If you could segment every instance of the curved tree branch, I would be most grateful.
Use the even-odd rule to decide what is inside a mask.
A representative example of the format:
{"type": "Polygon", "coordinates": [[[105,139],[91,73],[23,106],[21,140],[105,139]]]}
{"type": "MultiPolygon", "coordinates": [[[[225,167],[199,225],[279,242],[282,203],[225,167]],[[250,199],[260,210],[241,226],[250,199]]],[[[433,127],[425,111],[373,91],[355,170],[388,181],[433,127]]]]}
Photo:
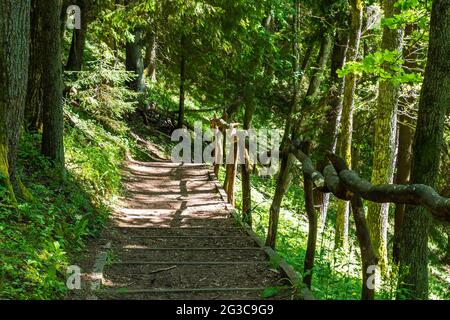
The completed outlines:
{"type": "Polygon", "coordinates": [[[363,198],[370,201],[378,203],[390,203],[414,205],[420,205],[426,208],[432,214],[435,219],[445,222],[450,222],[450,199],[442,197],[432,188],[428,186],[419,184],[409,185],[398,185],[394,184],[374,185],[362,178],[355,172],[348,169],[343,159],[328,151],[327,155],[337,172],[339,177],[347,189],[352,192],[358,194],[363,198]]]}

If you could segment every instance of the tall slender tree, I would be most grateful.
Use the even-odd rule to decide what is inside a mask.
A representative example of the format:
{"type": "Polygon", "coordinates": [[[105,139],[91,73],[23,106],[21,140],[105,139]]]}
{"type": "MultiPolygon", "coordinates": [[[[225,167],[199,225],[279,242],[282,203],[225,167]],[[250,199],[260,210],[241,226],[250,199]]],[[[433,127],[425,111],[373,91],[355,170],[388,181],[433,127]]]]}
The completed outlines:
{"type": "MultiPolygon", "coordinates": [[[[400,107],[399,106],[398,125],[398,145],[396,165],[395,184],[408,184],[410,181],[412,153],[412,148],[414,136],[415,121],[409,113],[413,106],[415,106],[418,102],[414,94],[409,93],[405,100],[405,105],[400,107]]],[[[399,204],[395,206],[395,212],[393,248],[393,262],[398,264],[399,260],[400,240],[401,227],[406,206],[399,204]]],[[[404,53],[405,67],[410,70],[414,70],[418,68],[417,58],[418,58],[416,53],[418,48],[414,45],[407,48],[406,47],[404,53]]],[[[415,29],[413,25],[410,24],[405,27],[405,38],[410,37],[415,29]]]]}
{"type": "Polygon", "coordinates": [[[60,168],[64,168],[64,149],[63,138],[64,128],[63,97],[62,98],[63,89],[61,51],[61,36],[60,38],[62,0],[39,0],[39,11],[42,16],[42,23],[43,31],[41,40],[46,49],[45,52],[41,52],[39,59],[42,63],[45,69],[42,78],[43,102],[43,125],[42,148],[42,153],[53,161],[54,165],[60,168]]]}
{"type": "MultiPolygon", "coordinates": [[[[296,0],[294,6],[294,13],[292,25],[292,53],[293,58],[292,67],[292,99],[288,116],[286,123],[282,145],[285,145],[290,135],[293,123],[293,115],[300,101],[299,86],[301,80],[298,75],[300,70],[299,46],[300,16],[300,1],[296,0]]],[[[290,183],[291,178],[290,167],[294,159],[292,155],[283,152],[281,155],[281,162],[277,180],[277,186],[270,209],[270,214],[267,238],[266,239],[266,245],[275,248],[276,244],[279,215],[282,199],[290,183]]]]}
{"type": "Polygon", "coordinates": [[[146,51],[144,59],[145,67],[146,74],[152,83],[156,83],[157,79],[157,63],[158,41],[157,30],[153,22],[153,30],[147,33],[146,40],[146,51]]]}
{"type": "Polygon", "coordinates": [[[128,82],[128,86],[133,90],[137,92],[144,92],[145,88],[144,63],[142,54],[143,40],[142,34],[143,32],[141,27],[135,26],[133,31],[134,39],[126,42],[126,59],[125,63],[127,71],[134,73],[134,78],[128,82]]]}
{"type": "Polygon", "coordinates": [[[180,69],[179,92],[179,100],[178,123],[178,128],[183,128],[185,109],[185,98],[186,76],[186,48],[187,42],[186,35],[182,34],[180,42],[180,69]]]}
{"type": "MultiPolygon", "coordinates": [[[[376,112],[374,149],[372,179],[372,184],[387,184],[392,183],[394,171],[395,149],[396,145],[397,113],[400,84],[393,78],[379,80],[377,111],[376,112]]],[[[373,245],[379,260],[380,266],[384,271],[388,261],[387,246],[387,235],[389,204],[381,204],[369,203],[367,220],[371,234],[373,245]]],[[[386,51],[394,52],[400,57],[402,53],[403,33],[403,27],[384,25],[381,50],[386,51]]],[[[386,19],[392,19],[400,13],[401,9],[396,4],[398,0],[383,0],[384,15],[386,19]]],[[[387,74],[391,72],[389,64],[385,63],[383,67],[387,74]]]]}
{"type": "MultiPolygon", "coordinates": [[[[352,154],[353,117],[356,83],[356,74],[350,71],[345,78],[342,114],[339,135],[339,154],[345,159],[346,163],[351,164],[352,154]]],[[[363,12],[363,4],[362,0],[349,0],[351,11],[351,23],[349,33],[349,44],[347,54],[347,60],[348,62],[357,60],[359,52],[362,24],[363,12]]],[[[349,209],[349,205],[347,202],[339,201],[336,222],[336,226],[335,241],[336,247],[346,247],[348,239],[349,209]]]]}
{"type": "MultiPolygon", "coordinates": [[[[418,184],[424,184],[435,187],[438,175],[444,128],[445,117],[449,113],[450,95],[450,0],[434,0],[432,6],[428,60],[419,105],[419,111],[413,149],[411,183],[418,184]]],[[[414,207],[408,206],[405,212],[401,235],[400,262],[400,276],[398,298],[428,299],[428,234],[432,219],[426,209],[420,206],[414,207]]]]}
{"type": "MultiPolygon", "coordinates": [[[[344,80],[338,76],[337,71],[344,67],[348,45],[348,35],[345,31],[340,31],[335,34],[334,45],[331,60],[331,65],[329,81],[329,89],[327,94],[324,99],[323,104],[326,110],[326,123],[324,123],[323,129],[319,137],[319,145],[316,152],[318,158],[317,167],[321,173],[329,162],[325,155],[327,150],[336,151],[338,129],[340,125],[340,119],[342,111],[342,97],[344,80]]],[[[316,192],[316,199],[321,199],[321,213],[320,215],[321,227],[322,232],[326,222],[329,200],[329,194],[323,194],[316,192]]]]}
{"type": "Polygon", "coordinates": [[[28,130],[33,131],[37,131],[42,130],[43,122],[43,97],[42,78],[44,70],[44,66],[41,60],[41,56],[44,51],[44,47],[42,39],[43,28],[42,21],[42,15],[40,12],[41,7],[38,1],[31,1],[31,27],[30,50],[30,58],[28,78],[28,85],[26,102],[25,125],[28,130]]]}

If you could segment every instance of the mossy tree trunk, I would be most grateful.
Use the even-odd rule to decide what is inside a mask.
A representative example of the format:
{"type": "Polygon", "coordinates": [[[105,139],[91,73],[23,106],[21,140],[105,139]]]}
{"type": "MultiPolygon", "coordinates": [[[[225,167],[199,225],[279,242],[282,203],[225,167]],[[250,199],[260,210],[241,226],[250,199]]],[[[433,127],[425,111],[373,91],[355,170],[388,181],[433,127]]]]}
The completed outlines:
{"type": "MultiPolygon", "coordinates": [[[[269,220],[268,232],[266,240],[266,245],[275,248],[276,243],[279,215],[282,199],[290,183],[291,177],[289,170],[294,159],[293,155],[281,152],[280,167],[277,179],[277,185],[270,209],[269,214],[270,215],[269,220]]],[[[290,107],[289,114],[287,118],[286,123],[282,146],[284,146],[291,133],[292,123],[292,116],[298,105],[300,100],[299,93],[299,83],[301,82],[298,76],[300,70],[299,47],[298,39],[300,28],[299,20],[300,10],[300,1],[296,0],[294,6],[295,11],[293,19],[293,30],[292,34],[293,42],[292,53],[293,51],[292,72],[292,87],[293,91],[292,96],[292,101],[290,107]]]]}
{"type": "MultiPolygon", "coordinates": [[[[329,59],[332,40],[329,34],[325,33],[321,33],[323,37],[321,42],[321,46],[319,52],[314,68],[315,72],[311,78],[306,95],[301,104],[301,113],[300,120],[294,124],[292,119],[294,114],[298,108],[300,100],[299,95],[301,79],[296,79],[296,75],[300,72],[294,72],[294,94],[289,117],[286,126],[282,145],[285,145],[286,140],[290,135],[293,139],[297,139],[297,134],[304,123],[304,115],[309,111],[313,104],[313,100],[316,96],[319,90],[321,83],[324,69],[329,59]]],[[[280,170],[277,182],[277,186],[270,210],[269,231],[267,241],[268,245],[274,246],[276,241],[276,231],[278,224],[279,213],[283,197],[289,187],[292,178],[290,171],[294,160],[294,156],[290,154],[282,154],[280,170]]],[[[294,65],[296,70],[298,70],[298,59],[294,65]]],[[[302,66],[308,65],[303,61],[302,66]]]]}
{"type": "Polygon", "coordinates": [[[146,52],[144,61],[146,68],[146,73],[152,83],[156,83],[157,81],[156,70],[157,72],[157,59],[158,41],[158,37],[156,32],[156,28],[147,34],[146,45],[146,52]]]}
{"type": "MultiPolygon", "coordinates": [[[[445,118],[449,111],[450,89],[450,0],[434,0],[432,6],[428,60],[420,98],[417,125],[413,147],[411,183],[424,184],[435,187],[439,169],[445,118]]],[[[430,214],[422,207],[416,207],[408,206],[405,212],[401,234],[400,265],[399,298],[418,299],[428,299],[428,234],[432,219],[430,214]]]]}
{"type": "MultiPolygon", "coordinates": [[[[319,145],[316,152],[318,158],[317,163],[318,172],[323,172],[325,167],[329,162],[325,155],[327,150],[336,151],[337,136],[342,108],[343,79],[338,76],[337,71],[344,67],[348,45],[348,33],[339,31],[335,36],[331,62],[330,79],[329,81],[330,87],[323,103],[326,109],[326,122],[319,138],[319,145]]],[[[329,193],[324,194],[317,191],[316,194],[316,198],[321,200],[320,218],[321,224],[321,230],[322,232],[326,222],[329,199],[329,193]]]]}
{"type": "Polygon", "coordinates": [[[42,151],[43,155],[51,159],[54,165],[62,170],[64,167],[64,154],[63,135],[64,131],[63,92],[62,67],[61,56],[61,37],[59,37],[61,25],[61,16],[62,0],[40,0],[39,4],[43,27],[42,42],[46,49],[42,54],[40,58],[45,69],[42,76],[43,100],[43,124],[42,151]]]}
{"type": "MultiPolygon", "coordinates": [[[[393,79],[383,79],[379,80],[377,109],[376,112],[373,163],[371,183],[375,185],[392,183],[394,171],[398,102],[400,85],[393,79]]],[[[385,271],[388,262],[387,245],[387,232],[388,224],[389,204],[377,204],[369,201],[368,209],[367,220],[371,235],[374,248],[378,257],[381,269],[385,271]]],[[[403,27],[393,29],[385,25],[383,32],[381,50],[383,51],[387,50],[401,55],[402,51],[403,35],[403,27]]],[[[401,12],[401,8],[395,7],[397,0],[384,0],[383,3],[385,18],[390,19],[401,12]]],[[[390,67],[387,65],[382,66],[386,72],[390,72],[390,67]]]]}
{"type": "MultiPolygon", "coordinates": [[[[344,91],[342,113],[339,135],[339,154],[348,164],[352,163],[351,159],[352,145],[353,123],[354,100],[356,85],[356,76],[352,71],[345,76],[344,87],[344,91]]],[[[362,0],[350,0],[351,10],[351,22],[349,34],[349,45],[347,53],[347,62],[357,61],[359,51],[362,25],[363,9],[363,5],[362,0]]],[[[335,245],[337,248],[344,247],[345,249],[348,240],[349,208],[349,204],[345,202],[339,201],[336,222],[335,245]]]]}
{"type": "Polygon", "coordinates": [[[0,180],[2,187],[6,187],[6,196],[9,198],[4,201],[14,204],[16,203],[16,192],[21,195],[23,188],[16,171],[16,157],[19,138],[23,121],[24,110],[26,99],[28,76],[29,52],[30,30],[30,0],[0,0],[0,120],[0,180]]]}
{"type": "Polygon", "coordinates": [[[126,70],[135,74],[135,78],[127,83],[129,88],[137,92],[143,92],[145,89],[144,64],[142,53],[142,31],[140,27],[136,27],[133,32],[134,37],[134,41],[128,41],[126,45],[126,60],[125,64],[126,66],[126,70]]]}

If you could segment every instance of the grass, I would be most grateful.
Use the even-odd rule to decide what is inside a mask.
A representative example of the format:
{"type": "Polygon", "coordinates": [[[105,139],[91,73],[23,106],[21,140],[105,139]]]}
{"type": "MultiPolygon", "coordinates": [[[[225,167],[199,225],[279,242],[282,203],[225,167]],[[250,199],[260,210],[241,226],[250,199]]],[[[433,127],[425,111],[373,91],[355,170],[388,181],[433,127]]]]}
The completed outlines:
{"type": "MultiPolygon", "coordinates": [[[[351,218],[350,227],[349,246],[348,250],[334,250],[334,229],[336,205],[332,200],[329,207],[328,218],[323,233],[319,234],[316,252],[315,266],[313,275],[312,290],[315,297],[319,299],[359,300],[361,295],[361,272],[359,248],[354,231],[354,224],[351,218]]],[[[277,243],[277,252],[302,276],[304,259],[307,245],[308,223],[304,208],[303,191],[299,186],[302,182],[295,179],[283,201],[280,216],[277,243]]],[[[271,200],[275,191],[276,178],[252,176],[253,228],[260,237],[266,239],[271,200]]],[[[430,258],[430,299],[449,299],[448,287],[450,280],[446,266],[436,259],[436,254],[432,254],[430,258]]],[[[398,276],[395,269],[391,267],[390,276],[383,280],[378,288],[376,299],[388,300],[395,299],[396,293],[396,280],[398,276]]],[[[236,205],[239,215],[242,208],[241,182],[238,177],[236,184],[236,205]]],[[[224,181],[224,170],[221,170],[219,176],[220,181],[224,181]]],[[[434,248],[436,253],[436,244],[430,240],[430,248],[434,248]]]]}

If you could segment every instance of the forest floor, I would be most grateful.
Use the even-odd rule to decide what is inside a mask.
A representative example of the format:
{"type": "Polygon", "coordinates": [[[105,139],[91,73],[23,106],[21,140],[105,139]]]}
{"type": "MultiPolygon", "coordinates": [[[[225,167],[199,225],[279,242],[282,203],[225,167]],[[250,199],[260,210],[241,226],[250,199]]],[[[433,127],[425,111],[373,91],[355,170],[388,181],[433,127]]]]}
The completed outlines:
{"type": "Polygon", "coordinates": [[[249,300],[265,298],[268,290],[271,299],[291,299],[295,296],[285,277],[268,258],[265,253],[238,224],[231,214],[232,208],[223,200],[215,181],[211,179],[209,167],[203,165],[177,164],[167,161],[153,144],[141,140],[147,147],[154,161],[150,162],[137,161],[130,158],[124,163],[123,174],[124,195],[116,209],[109,225],[104,231],[101,237],[90,244],[87,255],[81,255],[77,262],[85,272],[82,277],[82,290],[74,290],[68,299],[135,299],[156,300],[160,299],[183,300],[193,300],[236,299],[249,300]],[[96,285],[95,272],[102,272],[100,291],[96,285]]]}

